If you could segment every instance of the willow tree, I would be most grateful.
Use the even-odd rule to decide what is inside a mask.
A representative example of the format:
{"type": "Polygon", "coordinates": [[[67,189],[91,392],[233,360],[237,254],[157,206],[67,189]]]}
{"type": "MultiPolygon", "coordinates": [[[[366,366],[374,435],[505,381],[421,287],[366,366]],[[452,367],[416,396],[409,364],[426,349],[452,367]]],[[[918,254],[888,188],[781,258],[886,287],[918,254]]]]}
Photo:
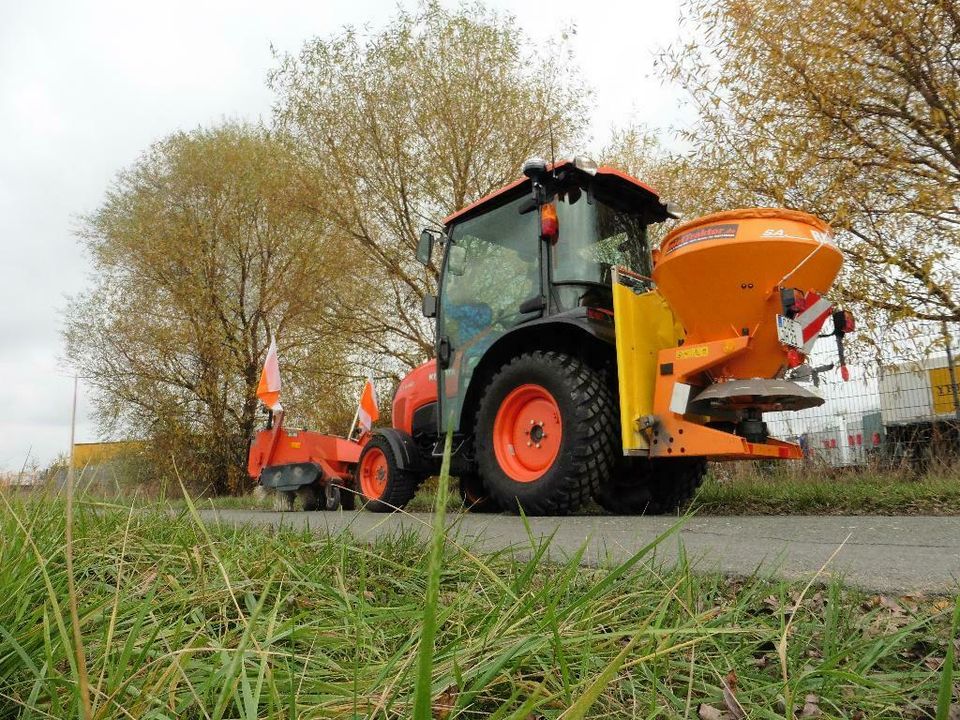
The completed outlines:
{"type": "Polygon", "coordinates": [[[67,312],[65,335],[67,358],[93,392],[103,431],[150,439],[154,462],[171,475],[174,461],[186,481],[219,493],[242,488],[247,442],[257,422],[256,384],[270,336],[277,337],[285,383],[284,400],[293,415],[315,425],[319,419],[348,421],[351,399],[340,395],[349,339],[330,329],[328,296],[337,292],[352,264],[350,253],[316,214],[303,209],[297,197],[296,162],[284,145],[255,127],[230,124],[212,129],[175,134],[153,146],[132,168],[120,173],[100,208],[83,221],[81,235],[93,264],[92,289],[72,299],[67,312]]]}
{"type": "Polygon", "coordinates": [[[685,10],[698,26],[689,43],[674,48],[659,58],[662,72],[685,86],[699,109],[700,121],[685,134],[693,150],[689,163],[707,205],[777,204],[804,209],[820,215],[840,231],[838,238],[849,262],[841,286],[848,299],[869,310],[876,336],[930,321],[960,322],[957,256],[960,251],[960,5],[951,0],[722,0],[689,0],[685,10]]]}
{"type": "Polygon", "coordinates": [[[472,5],[450,11],[430,2],[415,13],[401,12],[380,31],[369,35],[349,28],[335,36],[308,41],[297,56],[283,56],[270,81],[278,96],[276,123],[294,143],[305,166],[304,202],[374,263],[353,276],[357,293],[378,299],[373,303],[358,303],[352,293],[339,296],[338,318],[344,330],[361,337],[359,349],[368,364],[395,374],[433,352],[432,330],[420,315],[420,297],[434,288],[436,268],[424,269],[412,260],[421,228],[437,224],[444,216],[518,176],[523,161],[533,154],[548,155],[552,140],[557,152],[569,149],[579,139],[586,124],[583,87],[561,40],[537,46],[522,32],[513,18],[472,5]]]}

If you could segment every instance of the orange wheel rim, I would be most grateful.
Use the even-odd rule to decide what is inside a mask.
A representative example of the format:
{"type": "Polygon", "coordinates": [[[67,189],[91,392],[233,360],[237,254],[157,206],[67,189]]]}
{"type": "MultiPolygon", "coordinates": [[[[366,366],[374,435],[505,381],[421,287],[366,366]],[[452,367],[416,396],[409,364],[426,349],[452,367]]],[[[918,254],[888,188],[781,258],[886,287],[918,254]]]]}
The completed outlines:
{"type": "Polygon", "coordinates": [[[513,480],[519,482],[531,482],[540,478],[553,464],[559,454],[562,437],[562,421],[559,407],[553,396],[542,385],[526,384],[516,388],[505,397],[495,417],[493,431],[493,445],[496,458],[502,470],[513,480]]]}
{"type": "Polygon", "coordinates": [[[378,448],[370,448],[364,455],[361,461],[359,470],[360,490],[367,499],[379,499],[384,494],[387,484],[389,469],[385,454],[378,448]]]}

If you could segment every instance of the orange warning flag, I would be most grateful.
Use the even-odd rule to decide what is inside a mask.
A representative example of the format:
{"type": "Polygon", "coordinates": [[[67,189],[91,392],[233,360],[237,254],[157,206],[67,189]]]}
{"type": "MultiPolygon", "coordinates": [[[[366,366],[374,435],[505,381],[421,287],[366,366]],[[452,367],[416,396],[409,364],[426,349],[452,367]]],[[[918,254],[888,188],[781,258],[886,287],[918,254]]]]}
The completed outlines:
{"type": "Polygon", "coordinates": [[[358,415],[359,423],[365,432],[370,432],[372,425],[379,417],[379,412],[377,398],[375,388],[372,379],[368,378],[361,394],[358,415]]]}
{"type": "Polygon", "coordinates": [[[281,387],[277,349],[275,341],[272,338],[266,357],[257,390],[257,396],[264,405],[274,411],[282,411],[282,406],[279,400],[281,387]]]}

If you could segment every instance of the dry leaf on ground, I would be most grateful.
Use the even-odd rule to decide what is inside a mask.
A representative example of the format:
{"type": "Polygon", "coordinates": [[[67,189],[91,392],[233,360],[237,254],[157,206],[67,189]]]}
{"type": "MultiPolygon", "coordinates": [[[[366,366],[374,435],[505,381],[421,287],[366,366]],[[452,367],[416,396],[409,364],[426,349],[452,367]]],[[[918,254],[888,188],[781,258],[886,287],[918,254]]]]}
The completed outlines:
{"type": "Polygon", "coordinates": [[[723,682],[723,695],[724,703],[731,716],[736,720],[742,720],[745,716],[745,712],[736,697],[737,683],[737,676],[734,670],[730,670],[723,682]]]}
{"type": "Polygon", "coordinates": [[[456,686],[450,686],[435,699],[432,706],[432,715],[435,720],[447,720],[456,705],[457,694],[457,690],[456,686]]]}
{"type": "Polygon", "coordinates": [[[700,720],[725,720],[728,716],[726,715],[718,709],[705,703],[699,705],[697,713],[700,720]]]}
{"type": "Polygon", "coordinates": [[[811,718],[820,716],[819,701],[819,696],[812,694],[806,696],[804,704],[798,715],[799,718],[811,718]]]}

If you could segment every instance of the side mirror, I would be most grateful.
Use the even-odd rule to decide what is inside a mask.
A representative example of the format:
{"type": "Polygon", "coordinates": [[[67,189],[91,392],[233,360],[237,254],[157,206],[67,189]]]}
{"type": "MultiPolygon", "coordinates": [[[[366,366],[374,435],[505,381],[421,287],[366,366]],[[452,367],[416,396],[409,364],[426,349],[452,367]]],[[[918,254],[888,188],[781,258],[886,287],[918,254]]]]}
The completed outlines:
{"type": "Polygon", "coordinates": [[[430,263],[435,236],[429,230],[424,229],[421,233],[416,252],[416,258],[424,267],[430,263]]]}
{"type": "Polygon", "coordinates": [[[437,295],[428,294],[423,296],[422,303],[422,313],[425,318],[434,318],[437,314],[437,295]]]}
{"type": "Polygon", "coordinates": [[[467,262],[467,256],[466,247],[450,244],[448,252],[447,265],[447,271],[453,275],[460,276],[464,274],[467,262]]]}

